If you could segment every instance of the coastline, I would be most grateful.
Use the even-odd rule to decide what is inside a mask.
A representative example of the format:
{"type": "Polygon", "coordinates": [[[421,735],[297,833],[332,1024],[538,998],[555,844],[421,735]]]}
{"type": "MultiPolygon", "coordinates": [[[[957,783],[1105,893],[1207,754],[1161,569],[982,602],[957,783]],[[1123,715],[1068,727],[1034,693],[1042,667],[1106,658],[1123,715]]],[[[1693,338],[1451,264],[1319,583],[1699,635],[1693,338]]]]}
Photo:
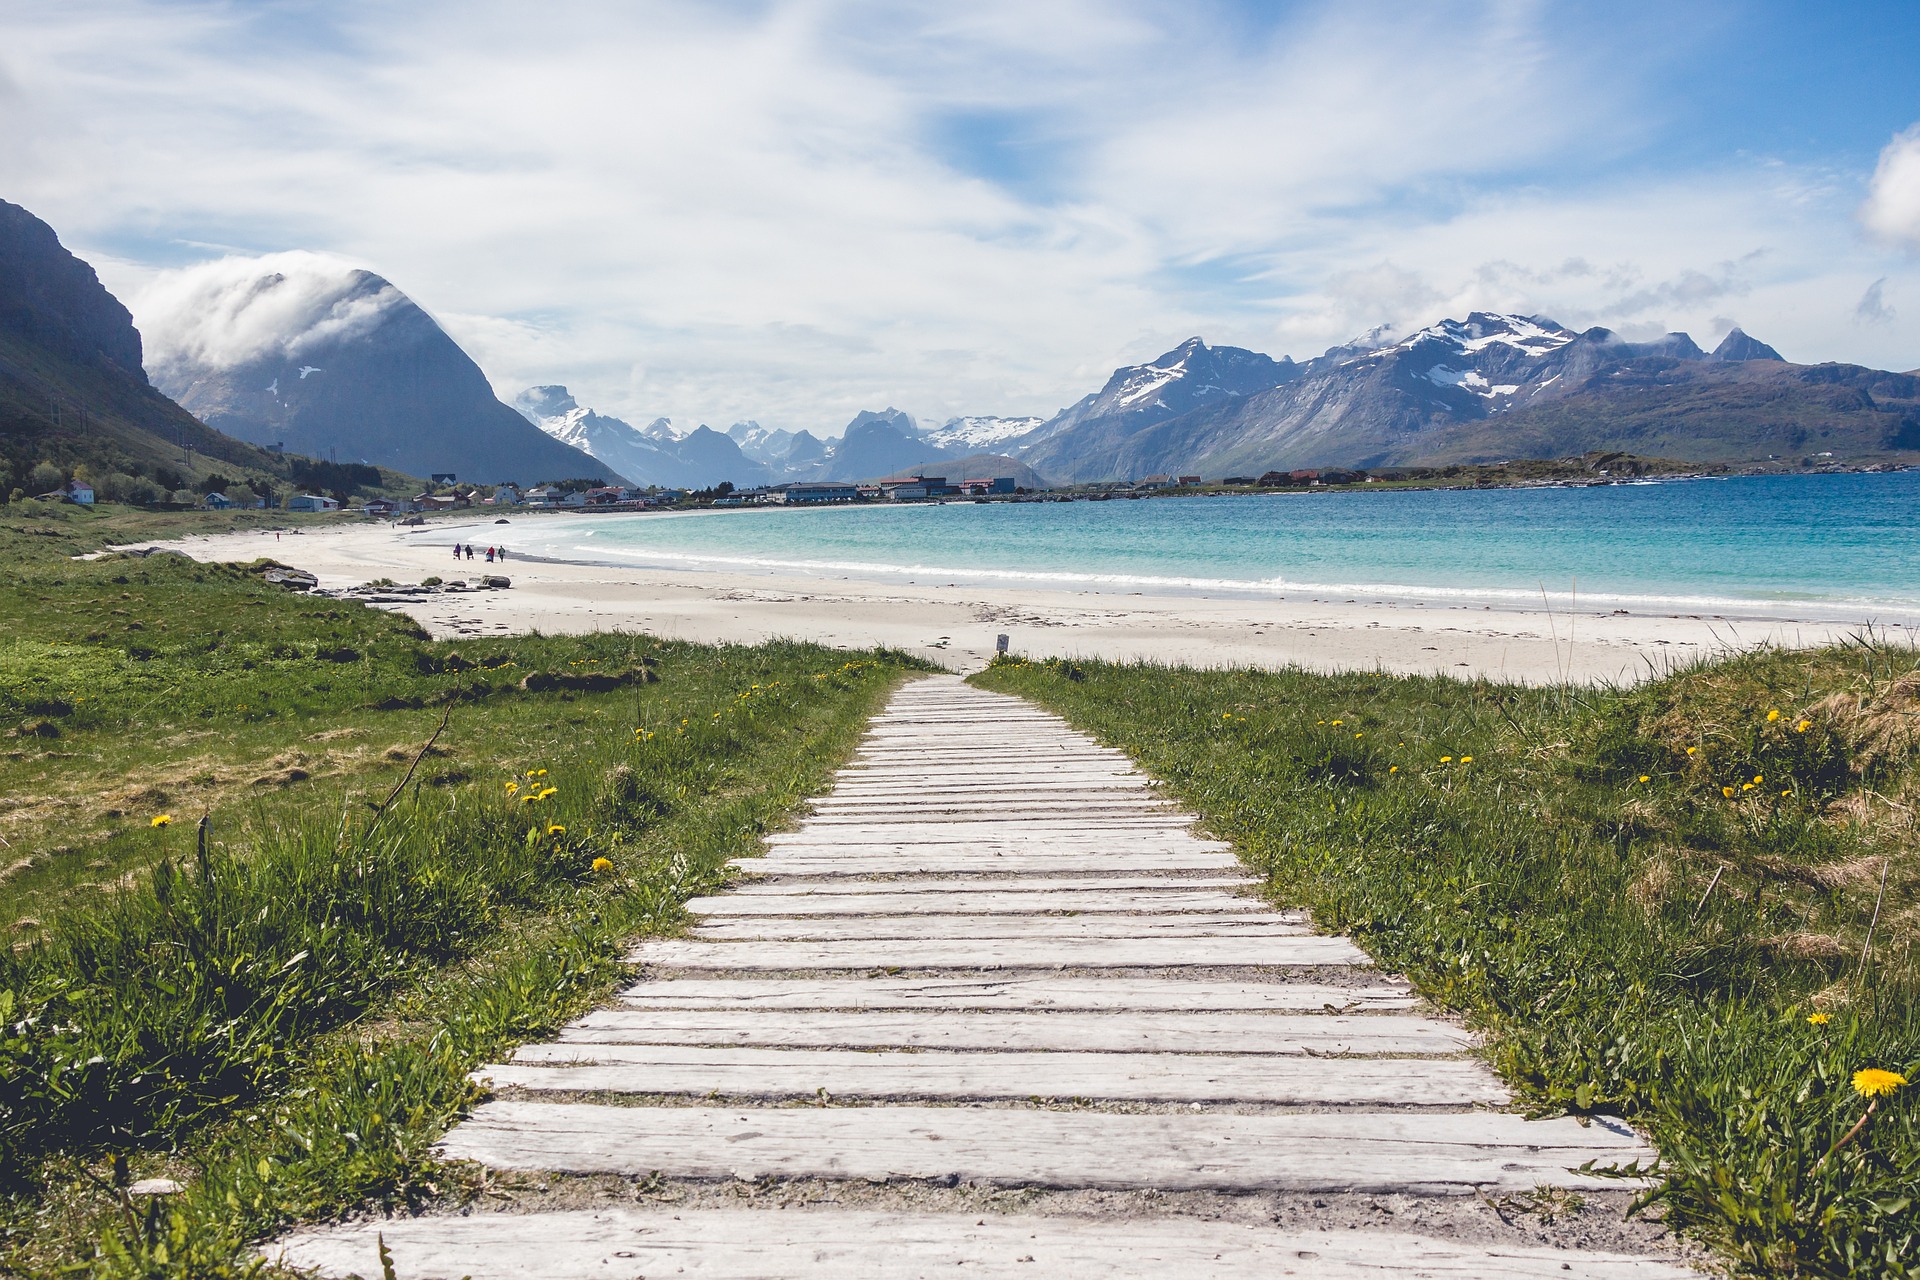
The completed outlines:
{"type": "MultiPolygon", "coordinates": [[[[340,591],[382,579],[473,578],[494,571],[511,579],[510,589],[383,599],[443,638],[628,630],[705,643],[753,643],[786,637],[845,647],[890,646],[962,672],[985,666],[1001,633],[1015,655],[1138,661],[1218,668],[1302,668],[1477,676],[1531,683],[1636,681],[1703,657],[1764,644],[1799,647],[1830,643],[1866,630],[1860,621],[1723,613],[1677,616],[1401,597],[1381,600],[1315,597],[1310,586],[1283,598],[1245,592],[1042,586],[954,580],[931,582],[764,568],[711,569],[514,554],[503,568],[450,559],[453,543],[498,538],[490,517],[438,520],[407,530],[374,524],[199,536],[155,545],[205,560],[272,558],[316,575],[323,590],[340,591]]],[[[515,522],[580,518],[516,511],[515,522]]]]}

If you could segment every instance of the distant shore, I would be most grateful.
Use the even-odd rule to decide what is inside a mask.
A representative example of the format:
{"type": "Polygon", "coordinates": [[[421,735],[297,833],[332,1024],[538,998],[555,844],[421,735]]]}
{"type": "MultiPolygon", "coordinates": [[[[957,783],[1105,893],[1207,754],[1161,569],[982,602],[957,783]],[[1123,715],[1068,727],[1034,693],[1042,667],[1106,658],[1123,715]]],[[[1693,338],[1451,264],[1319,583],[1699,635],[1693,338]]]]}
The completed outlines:
{"type": "MultiPolygon", "coordinates": [[[[470,579],[492,572],[511,579],[510,589],[425,595],[390,602],[441,638],[628,629],[692,641],[752,643],[783,636],[849,647],[888,645],[963,671],[988,662],[999,634],[1008,634],[1012,652],[1033,657],[1083,657],[1229,668],[1379,669],[1396,673],[1480,676],[1529,682],[1634,681],[1706,655],[1767,643],[1794,647],[1826,643],[1859,632],[1859,624],[1811,619],[1621,615],[1610,611],[1508,608],[1413,599],[1269,598],[1237,593],[1157,594],[936,582],[891,582],[777,571],[709,571],[511,557],[502,567],[452,558],[453,543],[512,541],[491,516],[437,520],[413,529],[367,524],[203,536],[164,544],[201,560],[247,560],[267,556],[316,575],[323,590],[345,590],[379,580],[470,579]]],[[[515,523],[569,517],[515,512],[515,523]]]]}

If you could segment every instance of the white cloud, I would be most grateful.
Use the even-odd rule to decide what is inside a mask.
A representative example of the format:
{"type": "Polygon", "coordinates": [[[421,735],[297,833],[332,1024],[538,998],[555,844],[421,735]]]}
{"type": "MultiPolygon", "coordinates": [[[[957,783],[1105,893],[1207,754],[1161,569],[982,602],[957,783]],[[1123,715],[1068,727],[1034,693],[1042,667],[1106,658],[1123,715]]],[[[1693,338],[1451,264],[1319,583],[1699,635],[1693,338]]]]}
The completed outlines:
{"type": "MultiPolygon", "coordinates": [[[[844,0],[524,6],[496,0],[246,7],[208,0],[96,0],[11,16],[0,60],[0,194],[29,205],[129,293],[217,245],[241,254],[308,248],[382,274],[441,319],[508,397],[529,383],[565,382],[583,402],[619,416],[835,430],[859,408],[900,403],[919,415],[1050,412],[1098,385],[1115,363],[1155,355],[1189,334],[1303,356],[1387,320],[1409,327],[1475,306],[1543,311],[1567,323],[1708,328],[1723,310],[1810,358],[1912,359],[1916,323],[1850,324],[1862,281],[1912,270],[1849,233],[1848,178],[1745,159],[1678,175],[1632,164],[1663,123],[1662,110],[1617,51],[1553,36],[1554,5],[1254,6],[1133,0],[981,0],[965,6],[844,0]]],[[[260,310],[223,320],[142,301],[150,351],[245,341],[260,310]]]]}
{"type": "Polygon", "coordinates": [[[1871,231],[1887,240],[1920,249],[1920,125],[1915,125],[1895,137],[1881,153],[1869,189],[1868,196],[1860,211],[1861,219],[1871,231]]]}
{"type": "Polygon", "coordinates": [[[401,297],[390,285],[373,285],[363,271],[341,260],[303,250],[256,257],[231,257],[155,274],[130,300],[130,308],[145,340],[146,364],[160,376],[173,367],[228,367],[270,355],[294,357],[315,345],[354,336],[371,330],[401,297]]]}

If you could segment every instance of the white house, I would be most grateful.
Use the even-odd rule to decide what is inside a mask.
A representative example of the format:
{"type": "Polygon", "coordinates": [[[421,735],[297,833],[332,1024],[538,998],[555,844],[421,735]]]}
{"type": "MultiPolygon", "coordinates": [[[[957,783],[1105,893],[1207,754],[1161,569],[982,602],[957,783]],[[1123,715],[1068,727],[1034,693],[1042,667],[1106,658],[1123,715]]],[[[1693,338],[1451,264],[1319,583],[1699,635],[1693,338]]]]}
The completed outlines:
{"type": "Polygon", "coordinates": [[[337,511],[340,507],[339,502],[327,496],[308,494],[300,494],[289,498],[286,503],[286,511],[318,512],[337,511]]]}
{"type": "Polygon", "coordinates": [[[520,491],[516,485],[509,483],[503,483],[495,486],[492,503],[497,506],[517,505],[521,500],[520,491]]]}
{"type": "Polygon", "coordinates": [[[87,481],[75,479],[68,482],[64,489],[65,496],[68,501],[82,505],[93,505],[95,501],[95,491],[87,481]]]}

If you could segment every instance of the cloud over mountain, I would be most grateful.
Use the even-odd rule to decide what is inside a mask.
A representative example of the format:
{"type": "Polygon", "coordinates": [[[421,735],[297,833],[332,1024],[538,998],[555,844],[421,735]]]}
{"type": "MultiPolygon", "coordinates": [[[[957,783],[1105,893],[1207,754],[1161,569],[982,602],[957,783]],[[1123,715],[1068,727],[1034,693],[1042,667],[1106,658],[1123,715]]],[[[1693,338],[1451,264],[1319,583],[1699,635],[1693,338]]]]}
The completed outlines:
{"type": "Polygon", "coordinates": [[[1861,210],[1861,219],[1869,229],[1885,239],[1920,250],[1920,124],[1916,124],[1895,137],[1882,152],[1871,182],[1868,196],[1861,210]]]}

